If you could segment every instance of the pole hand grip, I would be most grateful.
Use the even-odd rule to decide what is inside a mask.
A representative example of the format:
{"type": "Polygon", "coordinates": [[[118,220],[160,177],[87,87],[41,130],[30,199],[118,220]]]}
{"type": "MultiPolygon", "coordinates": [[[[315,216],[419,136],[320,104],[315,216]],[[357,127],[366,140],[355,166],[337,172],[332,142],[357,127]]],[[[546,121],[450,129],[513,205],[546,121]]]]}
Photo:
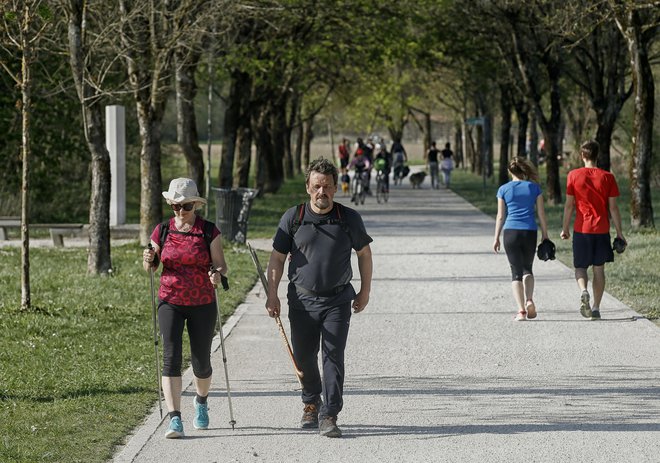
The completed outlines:
{"type": "MultiPolygon", "coordinates": [[[[220,274],[221,284],[223,288],[224,292],[229,290],[229,286],[228,279],[225,275],[220,274]]],[[[213,264],[211,264],[210,267],[211,274],[218,272],[218,269],[214,268],[213,264]]]]}

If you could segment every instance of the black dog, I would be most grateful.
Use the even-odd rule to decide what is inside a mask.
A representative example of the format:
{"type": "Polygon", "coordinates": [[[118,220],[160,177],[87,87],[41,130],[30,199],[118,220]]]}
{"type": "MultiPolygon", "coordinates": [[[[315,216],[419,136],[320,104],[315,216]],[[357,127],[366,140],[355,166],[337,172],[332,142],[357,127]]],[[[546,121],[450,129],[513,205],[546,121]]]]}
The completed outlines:
{"type": "Polygon", "coordinates": [[[419,189],[424,180],[426,175],[427,175],[425,171],[421,171],[410,175],[410,181],[412,185],[413,189],[417,188],[419,189]]]}

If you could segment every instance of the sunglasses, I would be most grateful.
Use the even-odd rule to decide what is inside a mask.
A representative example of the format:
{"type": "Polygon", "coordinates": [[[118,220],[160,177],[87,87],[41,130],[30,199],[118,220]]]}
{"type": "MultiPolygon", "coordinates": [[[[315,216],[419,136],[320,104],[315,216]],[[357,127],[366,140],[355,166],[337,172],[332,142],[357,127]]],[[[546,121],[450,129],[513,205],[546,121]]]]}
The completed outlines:
{"type": "Polygon", "coordinates": [[[195,205],[194,201],[189,203],[181,204],[171,204],[171,207],[173,211],[179,211],[182,209],[185,211],[192,211],[195,205]]]}

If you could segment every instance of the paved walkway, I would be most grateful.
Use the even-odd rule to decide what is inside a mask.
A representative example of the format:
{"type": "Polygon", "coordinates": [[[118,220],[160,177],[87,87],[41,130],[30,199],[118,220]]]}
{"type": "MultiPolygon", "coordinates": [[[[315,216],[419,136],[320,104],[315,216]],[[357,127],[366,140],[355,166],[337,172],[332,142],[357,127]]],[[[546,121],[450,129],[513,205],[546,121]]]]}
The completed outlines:
{"type": "Polygon", "coordinates": [[[183,415],[187,438],[180,440],[164,440],[165,422],[160,423],[157,408],[116,457],[117,462],[484,462],[658,462],[660,457],[660,329],[606,293],[602,306],[603,322],[591,322],[580,317],[573,271],[558,262],[536,262],[538,320],[515,323],[507,259],[491,251],[494,221],[447,190],[431,191],[426,181],[422,191],[393,186],[389,204],[379,206],[373,197],[360,208],[371,236],[375,267],[372,298],[365,312],[353,316],[348,344],[344,410],[338,419],[345,438],[331,440],[298,428],[302,408],[296,383],[274,321],[265,315],[263,292],[256,286],[228,325],[226,343],[236,429],[230,427],[220,351],[214,353],[214,384],[210,400],[211,430],[197,431],[192,428],[192,389],[185,391],[183,415]]]}

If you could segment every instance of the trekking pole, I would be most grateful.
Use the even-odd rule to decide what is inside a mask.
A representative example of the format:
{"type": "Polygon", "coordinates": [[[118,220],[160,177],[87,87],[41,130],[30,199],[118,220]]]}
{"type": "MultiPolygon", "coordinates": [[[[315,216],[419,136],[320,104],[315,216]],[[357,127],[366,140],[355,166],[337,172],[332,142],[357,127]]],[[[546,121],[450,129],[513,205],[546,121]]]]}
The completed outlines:
{"type": "MultiPolygon", "coordinates": [[[[160,417],[162,421],[163,416],[162,403],[163,399],[162,388],[162,379],[160,371],[160,364],[158,348],[159,338],[156,315],[156,306],[154,288],[154,267],[150,264],[150,284],[152,308],[153,336],[154,341],[156,373],[157,375],[159,406],[160,417]]],[[[153,250],[153,246],[149,242],[148,247],[149,250],[153,250]]]]}
{"type": "MultiPolygon", "coordinates": [[[[290,358],[298,381],[302,388],[302,383],[303,373],[298,366],[282,323],[280,317],[276,315],[275,320],[278,326],[279,331],[284,343],[290,358]]],[[[265,292],[268,293],[268,283],[255,251],[248,242],[248,248],[263,286],[265,292]]]]}
{"type": "MultiPolygon", "coordinates": [[[[222,358],[223,360],[227,394],[230,419],[229,423],[234,431],[234,429],[236,422],[233,415],[233,410],[231,398],[231,393],[228,373],[226,352],[224,342],[224,338],[222,328],[221,314],[219,304],[219,298],[216,285],[214,285],[216,292],[216,305],[218,313],[218,330],[221,343],[222,358]]],[[[228,291],[229,287],[227,278],[221,274],[221,283],[224,291],[228,291]]],[[[218,270],[214,268],[211,263],[211,274],[216,273],[218,270]]]]}

